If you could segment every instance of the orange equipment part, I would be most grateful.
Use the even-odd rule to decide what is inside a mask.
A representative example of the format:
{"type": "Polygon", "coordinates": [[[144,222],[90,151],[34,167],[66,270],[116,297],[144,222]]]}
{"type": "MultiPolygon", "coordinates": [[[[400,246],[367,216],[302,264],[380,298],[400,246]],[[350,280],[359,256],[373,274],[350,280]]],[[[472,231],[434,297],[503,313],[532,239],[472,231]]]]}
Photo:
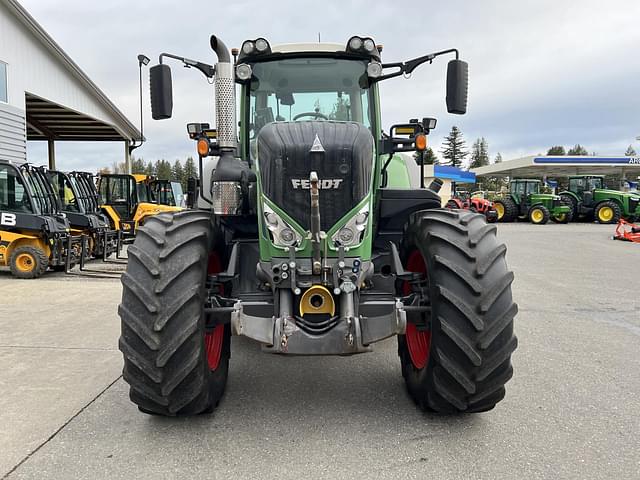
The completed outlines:
{"type": "Polygon", "coordinates": [[[633,242],[640,243],[640,225],[635,224],[627,221],[623,219],[620,219],[616,227],[615,234],[613,238],[615,240],[620,240],[633,242]]]}

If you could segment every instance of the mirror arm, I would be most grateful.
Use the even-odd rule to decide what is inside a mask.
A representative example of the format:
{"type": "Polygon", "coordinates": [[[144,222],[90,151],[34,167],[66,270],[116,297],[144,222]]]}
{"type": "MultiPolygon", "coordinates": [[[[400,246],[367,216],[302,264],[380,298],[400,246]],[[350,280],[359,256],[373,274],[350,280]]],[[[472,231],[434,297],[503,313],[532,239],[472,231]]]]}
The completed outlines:
{"type": "Polygon", "coordinates": [[[419,66],[427,62],[431,63],[436,57],[450,53],[455,53],[456,59],[459,59],[459,51],[454,48],[432,53],[404,62],[400,62],[384,64],[382,66],[383,68],[398,68],[398,71],[372,79],[370,81],[379,81],[403,75],[409,75],[419,66]]]}
{"type": "Polygon", "coordinates": [[[387,186],[388,181],[387,170],[390,163],[394,155],[394,152],[390,152],[388,157],[384,164],[382,169],[381,171],[382,179],[382,183],[381,187],[384,188],[387,186]]]}
{"type": "Polygon", "coordinates": [[[193,67],[197,69],[202,73],[209,79],[213,78],[215,73],[215,69],[213,66],[200,62],[186,58],[167,53],[163,53],[159,55],[159,63],[162,64],[163,62],[163,57],[170,58],[178,60],[182,62],[187,69],[193,67]]]}

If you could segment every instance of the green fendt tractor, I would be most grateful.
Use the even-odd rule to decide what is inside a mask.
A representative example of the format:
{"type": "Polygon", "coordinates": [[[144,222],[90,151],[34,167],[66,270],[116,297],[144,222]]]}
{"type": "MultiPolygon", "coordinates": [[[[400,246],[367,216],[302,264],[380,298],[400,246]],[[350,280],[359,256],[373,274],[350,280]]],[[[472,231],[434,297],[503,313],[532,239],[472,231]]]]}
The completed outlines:
{"type": "Polygon", "coordinates": [[[380,51],[371,38],[353,37],[345,44],[310,44],[271,46],[265,38],[244,41],[237,57],[214,35],[210,43],[218,58],[216,67],[165,53],[151,70],[152,114],[155,119],[170,118],[172,107],[171,71],[163,61],[172,57],[214,79],[217,130],[206,124],[188,124],[188,134],[197,141],[202,176],[195,210],[149,217],[131,246],[119,313],[123,324],[119,345],[124,357],[124,379],[130,384],[130,398],[144,412],[165,415],[190,415],[213,410],[223,394],[227,378],[232,334],[259,341],[264,352],[294,355],[348,355],[372,351],[374,343],[398,335],[398,351],[408,391],[422,409],[444,413],[479,412],[491,409],[505,396],[504,384],[512,377],[511,355],[517,344],[512,325],[517,309],[511,294],[512,275],[505,261],[506,247],[496,238],[496,227],[474,212],[441,209],[438,181],[427,188],[411,189],[403,152],[424,149],[432,118],[393,126],[388,135],[381,133],[378,82],[411,72],[421,64],[451,52],[457,57],[448,63],[447,104],[449,113],[466,113],[467,66],[453,49],[399,63],[381,64],[380,51]],[[236,87],[239,92],[239,136],[236,131],[236,87]]]}
{"type": "Polygon", "coordinates": [[[595,219],[598,223],[609,224],[616,223],[622,218],[633,221],[640,216],[640,196],[636,193],[629,193],[606,189],[603,176],[571,176],[569,180],[569,189],[559,193],[565,203],[571,207],[574,217],[583,217],[591,220],[595,219]]]}
{"type": "Polygon", "coordinates": [[[560,196],[551,194],[540,193],[541,182],[537,180],[525,179],[518,179],[510,181],[510,190],[508,196],[495,200],[494,206],[498,214],[498,222],[512,222],[518,219],[526,219],[534,224],[546,224],[550,219],[557,223],[568,223],[574,218],[570,207],[564,204],[560,196]]]}

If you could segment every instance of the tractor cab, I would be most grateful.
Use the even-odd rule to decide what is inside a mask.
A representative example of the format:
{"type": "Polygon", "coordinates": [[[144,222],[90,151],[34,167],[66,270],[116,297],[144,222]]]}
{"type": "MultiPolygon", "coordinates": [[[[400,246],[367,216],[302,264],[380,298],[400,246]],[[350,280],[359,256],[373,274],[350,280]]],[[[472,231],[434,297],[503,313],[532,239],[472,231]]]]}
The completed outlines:
{"type": "Polygon", "coordinates": [[[510,183],[510,192],[513,197],[517,199],[517,203],[521,204],[525,204],[530,203],[530,196],[540,194],[540,190],[541,182],[538,180],[530,180],[515,180],[510,183]]]}
{"type": "Polygon", "coordinates": [[[593,204],[595,190],[600,190],[605,188],[604,183],[604,176],[574,176],[569,178],[569,191],[573,193],[583,200],[581,203],[585,206],[589,206],[593,204]]]}
{"type": "Polygon", "coordinates": [[[0,266],[9,266],[13,275],[22,278],[35,278],[43,274],[48,267],[63,270],[75,262],[79,254],[79,243],[71,236],[69,222],[61,211],[59,202],[43,169],[26,164],[16,164],[9,161],[0,160],[0,266]]]}
{"type": "Polygon", "coordinates": [[[77,190],[77,195],[86,212],[94,212],[101,215],[106,219],[100,207],[100,197],[97,190],[95,182],[95,178],[93,174],[86,172],[81,172],[76,171],[68,173],[71,184],[75,186],[77,190]]]}
{"type": "Polygon", "coordinates": [[[151,194],[158,204],[185,208],[184,194],[180,182],[156,179],[150,182],[151,194]]]}
{"type": "Polygon", "coordinates": [[[108,220],[95,203],[95,198],[78,176],[59,171],[51,171],[47,170],[46,174],[53,190],[60,204],[62,211],[69,221],[73,234],[84,235],[88,240],[85,253],[94,258],[101,257],[105,258],[117,251],[117,232],[110,229],[108,220]]]}
{"type": "Polygon", "coordinates": [[[465,189],[454,188],[454,196],[464,201],[469,201],[471,197],[471,195],[469,191],[465,189]]]}
{"type": "Polygon", "coordinates": [[[101,207],[108,217],[112,226],[116,230],[121,230],[123,235],[134,236],[137,227],[145,221],[147,217],[163,212],[182,210],[178,207],[158,204],[152,188],[153,177],[140,174],[101,174],[97,186],[100,197],[101,207]]]}

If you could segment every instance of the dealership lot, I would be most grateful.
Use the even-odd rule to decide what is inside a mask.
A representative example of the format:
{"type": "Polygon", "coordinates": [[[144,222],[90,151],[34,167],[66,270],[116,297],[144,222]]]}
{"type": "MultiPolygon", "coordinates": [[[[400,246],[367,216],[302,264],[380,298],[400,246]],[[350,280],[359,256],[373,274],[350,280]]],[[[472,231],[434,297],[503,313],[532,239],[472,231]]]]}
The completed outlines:
{"type": "Polygon", "coordinates": [[[214,415],[185,419],[170,419],[141,415],[128,400],[127,385],[120,379],[122,358],[117,348],[119,321],[116,310],[121,288],[118,280],[49,274],[37,281],[18,281],[2,270],[0,279],[0,478],[485,478],[640,478],[640,245],[611,241],[613,227],[587,224],[554,225],[500,224],[500,237],[508,244],[508,263],[515,273],[514,296],[520,307],[516,328],[520,345],[514,356],[515,376],[507,386],[507,398],[491,412],[474,416],[442,417],[422,414],[411,402],[404,388],[394,339],[381,343],[374,353],[346,358],[295,358],[263,355],[256,344],[234,337],[229,381],[225,398],[214,415]]]}

